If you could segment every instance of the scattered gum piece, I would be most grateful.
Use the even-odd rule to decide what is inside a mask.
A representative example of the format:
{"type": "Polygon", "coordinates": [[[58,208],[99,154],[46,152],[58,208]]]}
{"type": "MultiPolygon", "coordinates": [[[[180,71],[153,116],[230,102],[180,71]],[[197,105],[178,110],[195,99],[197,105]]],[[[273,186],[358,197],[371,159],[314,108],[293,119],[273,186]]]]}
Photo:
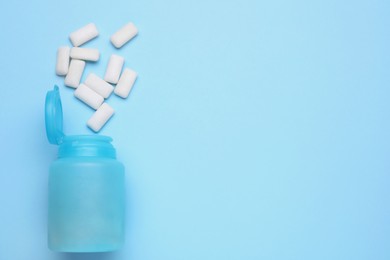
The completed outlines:
{"type": "Polygon", "coordinates": [[[97,109],[101,106],[104,101],[104,98],[94,91],[84,84],[80,84],[78,88],[74,91],[74,96],[85,103],[86,104],[96,110],[97,109]]]}
{"type": "Polygon", "coordinates": [[[127,98],[134,84],[137,77],[137,73],[131,69],[125,68],[114,90],[114,93],[119,96],[123,98],[127,98]]]}
{"type": "Polygon", "coordinates": [[[64,76],[68,73],[70,57],[70,48],[66,46],[63,46],[58,48],[57,53],[56,70],[56,74],[60,76],[64,76]]]}
{"type": "Polygon", "coordinates": [[[72,59],[76,59],[90,61],[98,61],[100,56],[99,50],[97,49],[88,48],[73,47],[70,51],[70,56],[72,59]]]}
{"type": "Polygon", "coordinates": [[[128,23],[111,36],[110,41],[111,39],[111,43],[117,48],[120,48],[129,41],[133,38],[138,34],[138,30],[133,23],[128,23]]]}
{"type": "Polygon", "coordinates": [[[112,116],[114,113],[114,109],[106,103],[103,103],[99,108],[92,116],[87,122],[87,126],[93,130],[95,132],[99,132],[100,130],[107,122],[112,116]]]}
{"type": "Polygon", "coordinates": [[[68,72],[65,78],[65,85],[69,87],[76,88],[79,86],[80,82],[85,66],[85,61],[73,59],[70,62],[70,64],[68,72]]]}
{"type": "Polygon", "coordinates": [[[71,33],[69,37],[71,42],[72,42],[73,46],[77,47],[91,40],[99,35],[99,33],[95,25],[96,24],[90,23],[85,26],[71,33]]]}
{"type": "Polygon", "coordinates": [[[90,73],[84,83],[86,85],[93,90],[103,97],[106,98],[108,98],[111,94],[114,89],[114,87],[95,74],[94,73],[90,73]]]}
{"type": "Polygon", "coordinates": [[[104,80],[110,83],[115,84],[118,82],[121,72],[124,62],[124,58],[120,56],[113,54],[110,58],[108,64],[104,78],[104,80]]]}

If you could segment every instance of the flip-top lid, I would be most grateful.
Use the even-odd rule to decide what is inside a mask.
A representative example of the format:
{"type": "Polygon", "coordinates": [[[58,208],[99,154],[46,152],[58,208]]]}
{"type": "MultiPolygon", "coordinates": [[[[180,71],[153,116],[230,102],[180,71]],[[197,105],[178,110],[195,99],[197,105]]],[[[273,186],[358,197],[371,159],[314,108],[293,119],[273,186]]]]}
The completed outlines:
{"type": "Polygon", "coordinates": [[[45,104],[45,122],[47,138],[51,144],[55,144],[57,145],[61,143],[64,137],[63,128],[63,114],[61,100],[58,86],[55,85],[53,90],[47,92],[45,104]]]}

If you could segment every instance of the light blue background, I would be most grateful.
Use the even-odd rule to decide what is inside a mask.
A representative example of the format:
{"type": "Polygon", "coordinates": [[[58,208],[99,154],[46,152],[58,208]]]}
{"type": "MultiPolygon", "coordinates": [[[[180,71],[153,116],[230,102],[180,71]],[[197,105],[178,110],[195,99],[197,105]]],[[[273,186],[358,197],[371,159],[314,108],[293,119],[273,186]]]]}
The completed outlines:
{"type": "Polygon", "coordinates": [[[390,260],[390,2],[386,0],[261,1],[249,0],[214,1],[145,0],[135,1],[72,1],[2,1],[0,64],[1,78],[0,127],[0,259],[26,260],[31,259],[89,259],[99,260],[122,259],[144,260],[271,259],[354,259],[390,260]],[[48,251],[46,236],[47,181],[49,164],[56,158],[57,147],[48,144],[45,136],[43,110],[45,94],[55,84],[60,84],[64,110],[65,130],[67,134],[91,133],[84,124],[93,111],[74,98],[72,90],[63,86],[63,79],[54,75],[56,48],[61,45],[70,45],[67,35],[89,22],[95,22],[101,33],[100,37],[85,46],[99,48],[103,54],[98,64],[88,64],[84,78],[91,70],[103,76],[109,54],[116,53],[126,58],[126,65],[139,72],[139,78],[129,98],[125,101],[113,96],[108,101],[117,111],[102,133],[113,137],[119,158],[126,166],[128,195],[127,239],[123,251],[107,254],[59,254],[48,251]],[[107,41],[110,35],[127,21],[133,21],[140,30],[138,37],[118,52],[107,41]]]}

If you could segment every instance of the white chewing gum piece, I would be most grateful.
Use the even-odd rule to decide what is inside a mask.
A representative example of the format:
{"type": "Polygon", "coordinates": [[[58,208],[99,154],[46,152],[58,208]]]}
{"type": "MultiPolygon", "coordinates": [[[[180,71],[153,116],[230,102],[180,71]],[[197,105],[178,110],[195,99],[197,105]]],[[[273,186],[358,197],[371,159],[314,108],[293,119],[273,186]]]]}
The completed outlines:
{"type": "Polygon", "coordinates": [[[56,70],[56,74],[60,76],[64,76],[68,73],[70,58],[70,48],[66,46],[63,46],[58,48],[57,53],[56,70]]]}
{"type": "Polygon", "coordinates": [[[124,62],[124,58],[120,56],[113,54],[112,54],[109,60],[105,74],[104,79],[105,81],[110,83],[115,84],[118,82],[121,72],[124,62]]]}
{"type": "Polygon", "coordinates": [[[114,89],[114,87],[95,74],[94,73],[90,73],[84,83],[86,85],[93,90],[106,99],[107,98],[109,97],[114,89]]]}
{"type": "Polygon", "coordinates": [[[114,90],[114,93],[122,98],[127,98],[135,82],[137,77],[137,73],[131,69],[125,68],[114,90]]]}
{"type": "Polygon", "coordinates": [[[101,129],[107,122],[112,116],[114,113],[114,109],[106,103],[103,103],[87,122],[87,126],[93,130],[95,132],[99,132],[101,129]]]}
{"type": "Polygon", "coordinates": [[[111,42],[116,48],[120,48],[129,41],[133,38],[138,34],[138,30],[133,23],[130,22],[124,26],[116,32],[110,37],[111,42]]]}
{"type": "Polygon", "coordinates": [[[69,35],[69,38],[73,46],[77,47],[93,39],[99,35],[99,33],[95,25],[96,24],[90,23],[85,26],[73,32],[69,35]]]}
{"type": "Polygon", "coordinates": [[[88,61],[98,61],[100,56],[99,50],[97,49],[88,48],[73,47],[70,51],[70,56],[72,59],[76,59],[88,61]]]}
{"type": "Polygon", "coordinates": [[[104,101],[104,98],[94,91],[84,84],[80,84],[78,88],[74,91],[74,96],[92,108],[96,110],[97,109],[101,106],[104,101]]]}
{"type": "Polygon", "coordinates": [[[85,61],[72,59],[70,62],[70,64],[68,72],[65,78],[64,84],[69,87],[76,88],[79,86],[80,82],[85,66],[85,61]]]}

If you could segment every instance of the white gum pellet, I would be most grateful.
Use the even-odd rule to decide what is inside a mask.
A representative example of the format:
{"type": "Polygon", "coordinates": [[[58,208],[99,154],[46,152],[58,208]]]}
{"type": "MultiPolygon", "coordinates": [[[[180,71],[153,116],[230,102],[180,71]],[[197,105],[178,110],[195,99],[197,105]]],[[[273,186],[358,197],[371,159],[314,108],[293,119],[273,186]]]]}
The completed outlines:
{"type": "Polygon", "coordinates": [[[114,93],[122,98],[127,98],[134,84],[137,77],[137,73],[131,69],[125,68],[114,90],[114,93]]]}
{"type": "Polygon", "coordinates": [[[73,60],[70,61],[70,64],[68,72],[65,78],[64,84],[69,87],[76,88],[79,86],[80,82],[85,66],[85,61],[73,59],[73,60]]]}
{"type": "Polygon", "coordinates": [[[108,64],[104,78],[104,80],[110,83],[115,84],[118,82],[121,72],[124,62],[124,58],[120,56],[113,54],[110,58],[108,64]]]}
{"type": "Polygon", "coordinates": [[[93,130],[95,132],[99,132],[102,127],[103,127],[112,116],[114,113],[114,109],[107,104],[108,103],[103,103],[99,108],[92,116],[87,122],[87,126],[93,130]]]}
{"type": "Polygon", "coordinates": [[[97,109],[101,106],[104,101],[104,98],[91,89],[87,86],[83,84],[80,84],[78,88],[74,91],[74,96],[85,103],[91,107],[96,110],[97,109]]]}
{"type": "Polygon", "coordinates": [[[138,34],[138,30],[133,23],[129,23],[127,24],[115,33],[112,35],[110,39],[112,44],[117,48],[121,48],[123,45],[129,41],[138,34]]]}
{"type": "Polygon", "coordinates": [[[90,23],[85,26],[71,33],[69,37],[71,42],[72,42],[73,46],[77,47],[91,40],[99,35],[99,33],[95,25],[96,24],[90,23]]]}
{"type": "Polygon", "coordinates": [[[64,76],[68,73],[70,56],[70,48],[68,47],[59,47],[57,51],[56,71],[56,74],[60,76],[64,76]]]}
{"type": "Polygon", "coordinates": [[[72,59],[76,59],[90,61],[98,61],[100,56],[99,50],[98,49],[86,48],[73,47],[70,51],[70,56],[72,59]]]}
{"type": "Polygon", "coordinates": [[[111,94],[114,89],[114,87],[95,74],[94,73],[90,73],[84,83],[86,85],[100,95],[105,98],[108,98],[111,94]]]}

